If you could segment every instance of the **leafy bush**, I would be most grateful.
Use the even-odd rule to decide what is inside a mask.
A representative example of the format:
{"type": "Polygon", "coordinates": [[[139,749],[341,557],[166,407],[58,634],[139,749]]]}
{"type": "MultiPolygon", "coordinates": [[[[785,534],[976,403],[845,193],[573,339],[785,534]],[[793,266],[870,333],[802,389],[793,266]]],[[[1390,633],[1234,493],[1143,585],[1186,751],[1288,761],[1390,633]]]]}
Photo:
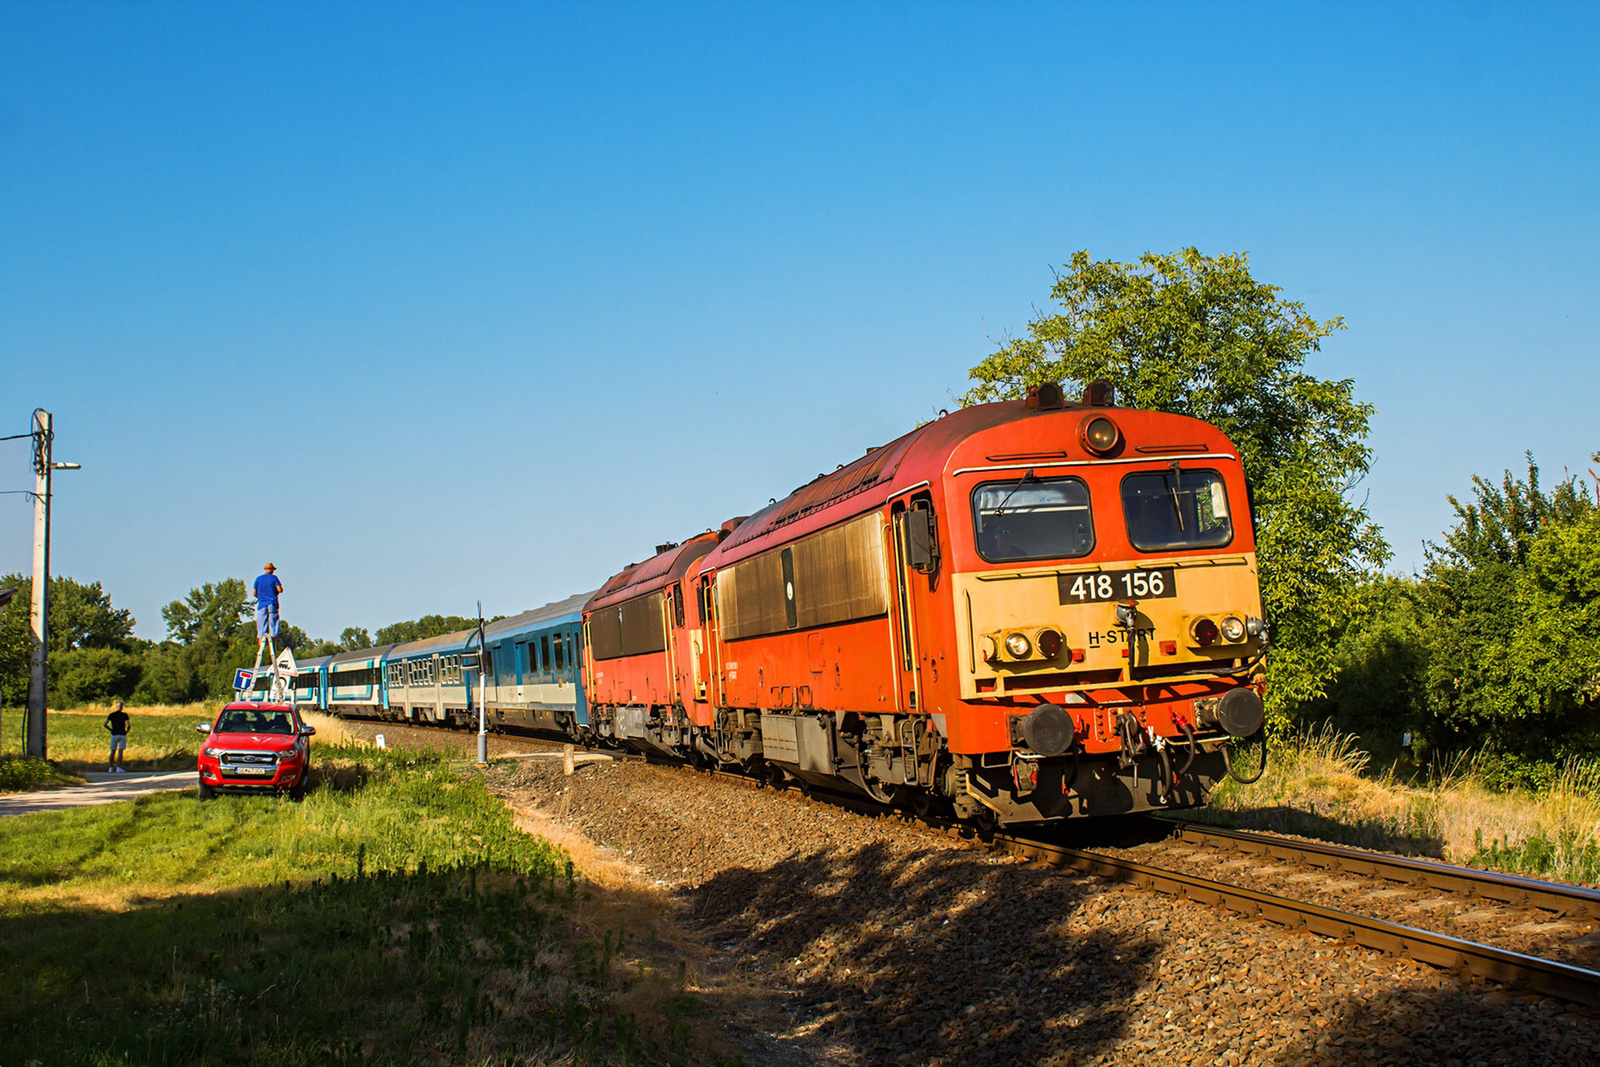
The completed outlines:
{"type": "Polygon", "coordinates": [[[64,773],[47,761],[33,757],[0,757],[0,792],[25,791],[75,783],[80,780],[64,773]]]}
{"type": "Polygon", "coordinates": [[[51,707],[69,707],[87,703],[103,703],[113,699],[126,699],[134,693],[140,679],[142,668],[141,657],[130,652],[114,648],[82,648],[55,654],[49,661],[52,688],[51,707]]]}

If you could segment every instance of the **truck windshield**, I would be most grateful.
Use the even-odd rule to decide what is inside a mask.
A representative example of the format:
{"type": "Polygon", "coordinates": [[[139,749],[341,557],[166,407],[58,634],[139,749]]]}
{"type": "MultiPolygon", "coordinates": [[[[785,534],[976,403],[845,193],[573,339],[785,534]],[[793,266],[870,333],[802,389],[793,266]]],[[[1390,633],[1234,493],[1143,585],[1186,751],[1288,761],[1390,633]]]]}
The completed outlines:
{"type": "Polygon", "coordinates": [[[1233,535],[1228,498],[1222,477],[1215,470],[1181,469],[1175,462],[1169,469],[1130,474],[1122,480],[1121,493],[1129,540],[1136,549],[1147,552],[1224,546],[1231,542],[1233,535]]]}
{"type": "Polygon", "coordinates": [[[216,733],[292,734],[295,732],[291,714],[283,710],[237,709],[224,710],[215,730],[216,733]]]}
{"type": "Polygon", "coordinates": [[[1070,558],[1086,555],[1094,546],[1094,533],[1089,494],[1084,482],[1076,478],[1039,479],[1029,470],[1017,479],[981,484],[971,493],[978,552],[988,562],[1070,558]]]}

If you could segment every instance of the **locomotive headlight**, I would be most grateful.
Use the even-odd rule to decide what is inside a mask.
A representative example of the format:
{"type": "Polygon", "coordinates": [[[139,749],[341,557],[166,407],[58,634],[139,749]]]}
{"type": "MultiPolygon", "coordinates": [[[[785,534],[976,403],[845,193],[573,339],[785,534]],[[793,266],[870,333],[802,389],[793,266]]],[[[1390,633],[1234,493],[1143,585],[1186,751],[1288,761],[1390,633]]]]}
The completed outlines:
{"type": "Polygon", "coordinates": [[[985,635],[982,639],[982,656],[985,662],[995,660],[998,650],[995,640],[992,636],[985,635]]]}
{"type": "Polygon", "coordinates": [[[1081,432],[1082,442],[1085,448],[1094,454],[1105,454],[1114,449],[1119,442],[1121,437],[1119,428],[1111,419],[1102,415],[1090,417],[1083,425],[1081,432]]]}
{"type": "Polygon", "coordinates": [[[1053,659],[1060,654],[1064,645],[1064,638],[1059,632],[1052,629],[1044,629],[1037,634],[1037,646],[1041,655],[1048,659],[1053,659]]]}
{"type": "Polygon", "coordinates": [[[1208,618],[1200,618],[1193,623],[1191,631],[1196,643],[1201,646],[1209,646],[1215,644],[1219,637],[1219,629],[1216,623],[1208,618]]]}
{"type": "Polygon", "coordinates": [[[1228,642],[1235,643],[1243,641],[1246,636],[1246,625],[1240,618],[1229,616],[1222,620],[1220,626],[1221,634],[1228,642]]]}
{"type": "Polygon", "coordinates": [[[1032,650],[1032,645],[1027,636],[1019,632],[1013,632],[1005,637],[1005,647],[1009,655],[1016,659],[1025,659],[1032,650]]]}

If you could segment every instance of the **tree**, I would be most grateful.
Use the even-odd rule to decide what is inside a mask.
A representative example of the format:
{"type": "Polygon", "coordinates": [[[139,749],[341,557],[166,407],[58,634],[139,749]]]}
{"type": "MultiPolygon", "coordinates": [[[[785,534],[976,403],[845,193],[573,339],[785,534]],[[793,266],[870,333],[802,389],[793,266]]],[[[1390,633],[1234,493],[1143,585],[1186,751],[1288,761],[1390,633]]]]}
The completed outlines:
{"type": "Polygon", "coordinates": [[[1332,641],[1355,606],[1359,581],[1388,559],[1388,546],[1364,509],[1349,497],[1369,467],[1368,431],[1373,406],[1355,400],[1353,380],[1322,380],[1304,371],[1305,362],[1344,321],[1317,321],[1297,302],[1281,299],[1279,288],[1254,280],[1244,253],[1209,257],[1192,248],[1171,254],[1145,253],[1136,264],[1094,259],[1079,251],[1050,290],[1057,309],[1035,315],[1025,336],[1007,341],[969,372],[975,386],[961,399],[967,404],[1025,396],[1027,387],[1054,380],[1078,390],[1097,378],[1114,383],[1120,404],[1193,416],[1220,427],[1237,446],[1253,493],[1260,581],[1272,632],[1268,700],[1275,721],[1282,723],[1289,710],[1322,694],[1333,672],[1332,641]]]}
{"type": "Polygon", "coordinates": [[[113,699],[128,699],[135,691],[141,678],[142,660],[140,655],[119,648],[93,647],[73,649],[51,656],[48,663],[50,679],[50,706],[67,707],[88,703],[106,703],[113,699]]]}
{"type": "Polygon", "coordinates": [[[376,646],[419,640],[477,627],[477,620],[458,616],[447,616],[434,614],[424,616],[416,621],[400,622],[379,628],[376,634],[376,646]]]}
{"type": "MultiPolygon", "coordinates": [[[[115,608],[100,582],[81,583],[69,577],[59,576],[51,578],[48,640],[49,664],[49,691],[55,692],[59,675],[58,658],[80,650],[113,650],[127,654],[142,651],[139,641],[131,636],[135,621],[129,610],[115,608]]],[[[7,706],[20,706],[26,702],[32,645],[31,628],[32,578],[18,574],[0,575],[0,587],[17,590],[12,602],[0,617],[0,690],[7,706]]],[[[75,676],[85,691],[105,691],[115,693],[125,685],[127,660],[102,656],[79,658],[75,676]],[[83,672],[95,670],[90,663],[105,667],[114,662],[118,665],[111,675],[91,684],[83,672]]]]}
{"type": "Polygon", "coordinates": [[[351,651],[375,647],[373,640],[365,628],[348,627],[341,633],[338,643],[340,651],[351,651]]]}
{"type": "Polygon", "coordinates": [[[1548,493],[1541,489],[1539,471],[1530,454],[1525,481],[1506,471],[1500,486],[1475,476],[1471,503],[1450,499],[1458,519],[1441,544],[1428,544],[1425,583],[1431,650],[1426,682],[1432,727],[1442,746],[1459,750],[1484,745],[1528,759],[1550,759],[1567,751],[1600,749],[1594,718],[1600,707],[1600,508],[1575,478],[1567,478],[1548,493]]]}
{"type": "Polygon", "coordinates": [[[172,602],[162,609],[163,618],[167,623],[169,638],[186,645],[202,640],[219,640],[224,642],[253,633],[252,618],[248,589],[242,580],[229,578],[217,583],[206,583],[192,590],[184,600],[172,602]]]}

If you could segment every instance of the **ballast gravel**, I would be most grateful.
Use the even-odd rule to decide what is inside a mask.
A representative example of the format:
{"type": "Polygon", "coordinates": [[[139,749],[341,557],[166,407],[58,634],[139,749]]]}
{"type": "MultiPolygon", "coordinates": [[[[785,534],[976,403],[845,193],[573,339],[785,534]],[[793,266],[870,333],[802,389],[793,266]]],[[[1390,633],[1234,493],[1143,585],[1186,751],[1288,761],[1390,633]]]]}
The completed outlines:
{"type": "Polygon", "coordinates": [[[1031,865],[896,819],[870,818],[799,798],[631,760],[587,765],[565,778],[557,761],[540,760],[499,778],[497,788],[519,804],[539,808],[653,876],[681,921],[713,945],[717,966],[751,992],[732,1034],[751,1064],[1044,1065],[1093,1064],[1592,1064],[1600,1062],[1600,1022],[1558,1002],[1521,998],[1420,965],[1095,877],[1031,865]]]}

